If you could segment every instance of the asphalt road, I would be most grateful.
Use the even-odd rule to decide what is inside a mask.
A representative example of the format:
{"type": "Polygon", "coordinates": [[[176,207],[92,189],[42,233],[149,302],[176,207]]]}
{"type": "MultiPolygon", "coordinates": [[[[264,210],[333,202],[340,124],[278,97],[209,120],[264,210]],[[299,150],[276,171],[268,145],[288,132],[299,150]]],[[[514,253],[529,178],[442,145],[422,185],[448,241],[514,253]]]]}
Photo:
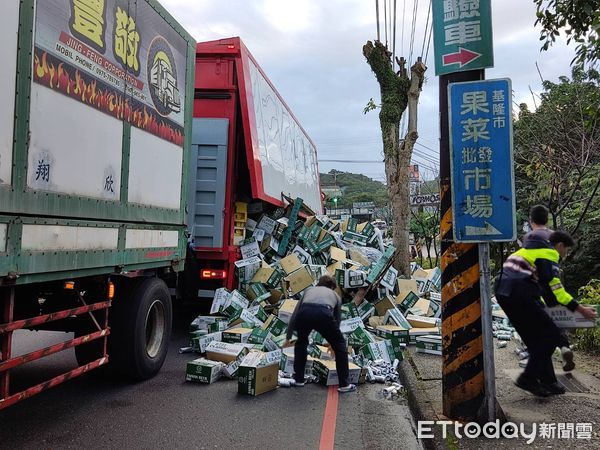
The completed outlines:
{"type": "MultiPolygon", "coordinates": [[[[154,378],[143,383],[131,384],[87,374],[0,412],[0,447],[13,449],[126,448],[142,448],[147,449],[178,448],[311,449],[319,446],[328,389],[319,385],[308,385],[303,388],[283,388],[255,397],[237,394],[237,382],[223,379],[209,386],[184,382],[185,364],[196,355],[178,353],[179,347],[187,345],[187,327],[194,315],[194,311],[177,311],[169,355],[161,372],[154,378]]],[[[359,385],[359,391],[339,396],[335,434],[335,448],[344,449],[415,449],[421,447],[415,436],[414,425],[405,399],[387,400],[381,394],[382,385],[359,385]]],[[[29,385],[76,366],[73,350],[67,350],[44,361],[32,363],[15,372],[14,382],[29,385]]],[[[13,353],[23,353],[31,350],[42,341],[46,345],[68,339],[66,333],[22,332],[15,335],[13,353]]]]}

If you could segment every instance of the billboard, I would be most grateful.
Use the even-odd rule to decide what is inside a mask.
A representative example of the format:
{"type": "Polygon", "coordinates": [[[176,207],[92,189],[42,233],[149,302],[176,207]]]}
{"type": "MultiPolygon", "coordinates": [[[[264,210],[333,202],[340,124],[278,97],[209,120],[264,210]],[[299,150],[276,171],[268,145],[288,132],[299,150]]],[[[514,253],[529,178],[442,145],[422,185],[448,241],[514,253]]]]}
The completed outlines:
{"type": "Polygon", "coordinates": [[[40,84],[177,145],[184,146],[184,122],[187,42],[170,26],[146,0],[45,0],[37,2],[36,10],[33,73],[34,82],[40,84]]]}

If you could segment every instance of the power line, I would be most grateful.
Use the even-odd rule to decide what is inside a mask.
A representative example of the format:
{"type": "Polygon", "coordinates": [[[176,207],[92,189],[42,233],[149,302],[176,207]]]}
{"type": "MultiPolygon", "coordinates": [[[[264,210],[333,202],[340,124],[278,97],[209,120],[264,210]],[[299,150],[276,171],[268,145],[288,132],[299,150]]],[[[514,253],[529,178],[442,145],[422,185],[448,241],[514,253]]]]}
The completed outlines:
{"type": "Polygon", "coordinates": [[[414,42],[416,28],[416,24],[418,5],[418,1],[420,0],[414,0],[413,3],[413,16],[411,34],[411,38],[409,56],[409,67],[412,66],[412,58],[413,54],[414,42]]]}
{"type": "MultiPolygon", "coordinates": [[[[425,57],[424,64],[427,65],[428,54],[429,52],[431,41],[432,34],[433,28],[433,19],[432,22],[430,26],[428,41],[427,46],[425,57]]],[[[430,10],[432,7],[431,0],[430,1],[430,10]]]]}
{"type": "Polygon", "coordinates": [[[361,163],[359,164],[368,163],[384,163],[384,161],[382,160],[353,160],[333,159],[319,159],[318,161],[319,163],[323,162],[332,163],[330,162],[349,163],[361,163]]]}
{"type": "Polygon", "coordinates": [[[403,0],[403,14],[402,23],[401,42],[401,51],[403,57],[404,55],[404,36],[405,20],[406,0],[403,0]]]}
{"type": "Polygon", "coordinates": [[[425,29],[423,37],[422,49],[420,55],[422,58],[425,49],[425,45],[428,27],[429,27],[429,22],[431,11],[431,0],[430,1],[427,16],[425,29]]]}
{"type": "Polygon", "coordinates": [[[392,63],[392,67],[393,69],[395,64],[396,50],[396,20],[397,12],[396,14],[397,8],[396,10],[397,3],[396,5],[396,0],[394,0],[393,17],[393,44],[392,63]]]}
{"type": "Polygon", "coordinates": [[[388,44],[388,38],[387,31],[388,27],[387,16],[387,0],[384,0],[384,24],[385,40],[385,44],[386,48],[388,44]]]}
{"type": "Polygon", "coordinates": [[[376,8],[376,15],[377,33],[377,41],[380,41],[380,32],[379,13],[379,0],[375,0],[376,8]]]}

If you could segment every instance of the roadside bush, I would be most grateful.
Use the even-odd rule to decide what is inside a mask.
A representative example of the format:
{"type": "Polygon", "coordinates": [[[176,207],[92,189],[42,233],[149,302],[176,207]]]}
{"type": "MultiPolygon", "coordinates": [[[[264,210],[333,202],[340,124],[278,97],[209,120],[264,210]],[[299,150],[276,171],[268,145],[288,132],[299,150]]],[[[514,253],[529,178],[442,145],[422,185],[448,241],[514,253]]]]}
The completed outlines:
{"type": "MultiPolygon", "coordinates": [[[[600,328],[597,327],[592,329],[580,329],[576,330],[575,335],[577,339],[578,348],[598,354],[600,354],[600,328]]],[[[600,280],[596,279],[592,279],[584,286],[579,289],[579,301],[581,304],[594,305],[600,304],[600,280]]]]}

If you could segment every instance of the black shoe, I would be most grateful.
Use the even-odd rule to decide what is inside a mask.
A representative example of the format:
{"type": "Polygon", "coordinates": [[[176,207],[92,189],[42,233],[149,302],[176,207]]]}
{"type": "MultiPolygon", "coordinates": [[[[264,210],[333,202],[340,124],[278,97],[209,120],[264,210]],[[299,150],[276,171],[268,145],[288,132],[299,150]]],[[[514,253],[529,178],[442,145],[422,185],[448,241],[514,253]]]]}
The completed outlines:
{"type": "Polygon", "coordinates": [[[534,381],[522,375],[520,375],[515,382],[516,386],[531,393],[536,396],[542,397],[546,397],[551,395],[538,381],[534,381]]]}
{"type": "Polygon", "coordinates": [[[565,393],[566,389],[560,384],[557,382],[553,382],[555,383],[541,383],[542,388],[546,390],[550,395],[560,395],[565,393]]]}
{"type": "Polygon", "coordinates": [[[568,347],[562,347],[561,350],[561,354],[564,362],[563,367],[563,371],[567,372],[570,371],[574,370],[575,367],[573,351],[568,347]]]}

